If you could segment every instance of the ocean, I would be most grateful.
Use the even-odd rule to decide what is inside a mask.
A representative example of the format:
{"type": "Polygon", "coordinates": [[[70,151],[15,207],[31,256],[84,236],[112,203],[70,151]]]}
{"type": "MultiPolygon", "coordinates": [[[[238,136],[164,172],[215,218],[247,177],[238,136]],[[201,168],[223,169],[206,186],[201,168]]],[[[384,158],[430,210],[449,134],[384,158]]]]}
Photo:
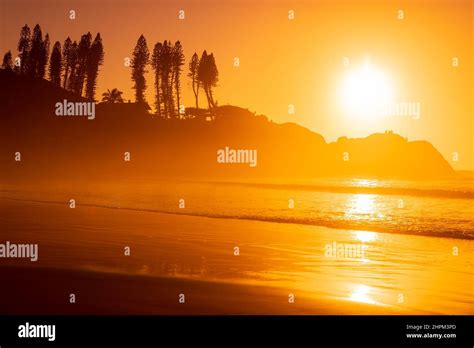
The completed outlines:
{"type": "Polygon", "coordinates": [[[474,180],[419,181],[348,179],[321,179],[288,184],[269,179],[265,183],[243,182],[168,180],[147,178],[142,180],[115,182],[58,183],[45,185],[12,186],[4,185],[0,195],[5,198],[42,201],[68,204],[70,199],[75,199],[76,204],[110,208],[231,219],[239,219],[319,226],[342,229],[420,235],[464,239],[474,239],[474,180]]]}
{"type": "MultiPolygon", "coordinates": [[[[32,278],[41,269],[54,273],[55,268],[65,270],[65,275],[74,279],[77,270],[102,280],[117,274],[128,277],[123,286],[136,294],[119,293],[116,300],[123,312],[157,313],[168,308],[166,304],[149,304],[136,286],[138,278],[175,280],[184,279],[210,284],[205,292],[197,282],[193,291],[206,299],[198,313],[208,313],[213,307],[216,313],[266,313],[264,307],[251,308],[256,295],[262,300],[271,293],[279,294],[270,307],[280,313],[287,313],[288,296],[295,295],[300,306],[294,313],[403,313],[412,314],[431,313],[472,314],[473,244],[474,229],[472,181],[419,182],[367,180],[318,180],[307,182],[281,183],[267,179],[264,183],[147,179],[133,181],[38,183],[20,186],[2,185],[0,199],[0,242],[39,244],[38,262],[4,258],[1,265],[28,267],[32,278]],[[250,307],[214,307],[213,296],[221,296],[224,302],[244,300],[219,291],[218,283],[257,287],[258,291],[247,298],[250,307]],[[302,299],[323,301],[316,306],[302,299]],[[214,288],[215,295],[205,295],[214,288]],[[130,256],[125,253],[129,246],[130,256]]],[[[88,283],[88,290],[95,294],[109,291],[105,281],[88,283]]],[[[50,285],[54,291],[66,291],[71,285],[61,278],[50,285]]],[[[149,298],[175,296],[164,287],[156,288],[149,298]]]]}

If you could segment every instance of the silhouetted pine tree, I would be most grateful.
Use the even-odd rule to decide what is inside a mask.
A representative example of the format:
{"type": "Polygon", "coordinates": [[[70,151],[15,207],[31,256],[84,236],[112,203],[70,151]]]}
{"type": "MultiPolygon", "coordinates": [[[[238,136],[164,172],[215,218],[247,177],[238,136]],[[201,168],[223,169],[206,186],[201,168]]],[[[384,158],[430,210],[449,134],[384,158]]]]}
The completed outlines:
{"type": "Polygon", "coordinates": [[[209,96],[207,86],[204,82],[205,80],[205,73],[208,56],[207,52],[208,51],[204,50],[201,56],[198,71],[198,79],[203,88],[207,98],[208,104],[209,109],[210,107],[209,96]]]}
{"type": "Polygon", "coordinates": [[[209,108],[216,106],[213,99],[212,88],[216,86],[218,81],[218,72],[214,57],[212,53],[209,56],[205,50],[201,57],[198,72],[198,78],[201,83],[206,94],[207,99],[209,108]]]}
{"type": "Polygon", "coordinates": [[[70,71],[68,81],[67,89],[71,91],[74,91],[74,87],[76,83],[77,77],[76,70],[77,72],[77,63],[78,45],[76,41],[74,41],[71,46],[70,48],[69,61],[69,67],[70,71]]]}
{"type": "Polygon", "coordinates": [[[11,51],[7,51],[9,52],[6,52],[3,58],[2,67],[3,69],[11,71],[13,70],[13,64],[11,51]]]}
{"type": "Polygon", "coordinates": [[[165,118],[171,118],[172,114],[173,102],[171,94],[172,90],[171,85],[171,49],[170,44],[166,39],[163,44],[161,59],[162,79],[161,77],[162,85],[161,83],[163,97],[165,118]]]}
{"type": "Polygon", "coordinates": [[[48,34],[47,33],[44,40],[43,40],[41,28],[38,23],[34,28],[32,37],[31,42],[31,49],[28,55],[27,64],[27,71],[28,75],[37,77],[44,78],[46,69],[46,65],[48,61],[49,51],[49,47],[50,43],[48,34]]]}
{"type": "Polygon", "coordinates": [[[99,66],[103,64],[104,55],[102,40],[99,32],[95,38],[90,48],[90,51],[88,57],[86,69],[87,82],[86,83],[86,96],[88,99],[95,100],[95,91],[97,82],[97,78],[99,70],[99,66]]]}
{"type": "Polygon", "coordinates": [[[74,83],[74,87],[73,91],[79,95],[82,95],[86,73],[88,59],[92,38],[92,37],[89,31],[87,34],[82,35],[78,46],[77,53],[77,61],[76,74],[74,83]]]}
{"type": "Polygon", "coordinates": [[[61,83],[62,60],[61,51],[61,47],[60,42],[56,41],[53,47],[51,54],[50,62],[49,67],[49,72],[50,80],[52,84],[59,87],[61,83]]]}
{"type": "Polygon", "coordinates": [[[38,76],[39,67],[41,59],[43,52],[43,43],[41,27],[37,24],[34,28],[32,38],[31,45],[31,49],[28,60],[27,74],[31,76],[38,76]]]}
{"type": "Polygon", "coordinates": [[[194,95],[195,96],[196,108],[199,108],[198,103],[198,96],[199,92],[200,82],[198,78],[199,60],[199,58],[196,52],[193,55],[189,64],[189,71],[187,75],[191,80],[191,83],[194,95]]]}
{"type": "Polygon", "coordinates": [[[162,117],[162,110],[161,106],[162,100],[161,82],[162,76],[162,52],[163,46],[159,41],[154,47],[151,62],[152,67],[155,72],[155,84],[154,82],[155,90],[155,104],[156,112],[158,117],[162,117]]]}
{"type": "Polygon", "coordinates": [[[181,45],[180,41],[177,41],[173,47],[172,56],[172,61],[174,85],[176,95],[177,107],[177,115],[178,119],[180,116],[179,112],[180,104],[180,88],[181,86],[180,77],[182,69],[181,67],[184,65],[184,58],[183,49],[181,45]]]}
{"type": "Polygon", "coordinates": [[[217,106],[213,96],[213,87],[217,87],[218,77],[219,73],[216,65],[215,60],[213,53],[211,53],[208,57],[208,87],[210,99],[212,107],[216,107],[217,106]]]}
{"type": "Polygon", "coordinates": [[[36,76],[41,78],[45,78],[46,67],[48,60],[49,55],[50,43],[49,35],[47,33],[44,40],[43,40],[39,50],[39,53],[37,67],[36,76]]]}
{"type": "Polygon", "coordinates": [[[168,68],[168,79],[169,77],[167,89],[168,107],[169,118],[175,118],[174,91],[174,82],[173,59],[173,52],[174,48],[172,42],[168,40],[168,44],[169,50],[167,51],[166,60],[168,68]]]}
{"type": "Polygon", "coordinates": [[[135,96],[136,102],[145,102],[145,98],[146,82],[144,74],[146,73],[146,66],[149,62],[149,52],[146,41],[145,37],[141,35],[138,40],[136,46],[134,50],[131,64],[132,70],[132,79],[134,82],[135,96]]]}
{"type": "Polygon", "coordinates": [[[63,47],[62,56],[62,61],[64,72],[63,83],[63,87],[64,89],[68,88],[68,82],[71,66],[71,50],[72,44],[71,40],[68,36],[64,43],[63,47]]]}
{"type": "Polygon", "coordinates": [[[31,49],[31,32],[29,27],[25,24],[22,28],[20,33],[20,37],[17,48],[19,52],[20,64],[19,72],[25,75],[28,70],[29,57],[31,49]]]}
{"type": "Polygon", "coordinates": [[[154,71],[155,79],[155,102],[156,112],[159,117],[168,118],[166,119],[179,117],[179,106],[181,99],[181,81],[180,77],[184,60],[183,48],[178,40],[173,46],[167,39],[162,43],[159,42],[155,44],[151,60],[151,64],[154,71]],[[178,106],[175,110],[174,104],[175,96],[178,106]]]}

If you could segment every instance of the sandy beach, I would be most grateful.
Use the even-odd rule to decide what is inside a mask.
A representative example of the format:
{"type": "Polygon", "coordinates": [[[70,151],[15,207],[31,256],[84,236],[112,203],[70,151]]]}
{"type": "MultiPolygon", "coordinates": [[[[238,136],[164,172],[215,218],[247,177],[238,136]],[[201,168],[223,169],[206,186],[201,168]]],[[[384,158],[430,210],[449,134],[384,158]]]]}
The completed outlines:
{"type": "Polygon", "coordinates": [[[369,309],[367,305],[355,303],[350,305],[338,301],[319,298],[299,297],[294,304],[288,304],[286,292],[282,289],[260,286],[193,280],[171,277],[155,277],[47,268],[35,268],[1,267],[2,279],[6,283],[15,285],[2,288],[0,302],[3,314],[35,314],[48,315],[63,314],[84,315],[88,314],[103,315],[226,315],[271,315],[286,314],[290,315],[321,314],[363,314],[378,313],[397,314],[394,310],[369,309]],[[72,290],[77,296],[77,304],[70,304],[68,295],[72,290]],[[185,293],[186,303],[178,303],[179,293],[185,293]],[[13,297],[17,298],[18,302],[9,301],[13,297]]]}
{"type": "Polygon", "coordinates": [[[468,240],[343,230],[283,223],[210,218],[79,205],[73,210],[66,204],[46,203],[0,198],[0,242],[37,243],[39,248],[39,261],[7,258],[0,259],[0,275],[3,285],[0,290],[0,313],[6,314],[346,314],[473,314],[472,275],[472,241],[468,240]],[[353,255],[327,252],[337,245],[365,246],[353,255]],[[69,303],[70,293],[76,294],[76,304],[69,303]],[[185,303],[178,303],[179,294],[185,294],[185,303]],[[452,252],[454,245],[460,251],[456,257],[452,252]],[[125,247],[130,247],[130,256],[124,254],[125,247]],[[235,247],[239,248],[239,255],[235,255],[235,247]]]}

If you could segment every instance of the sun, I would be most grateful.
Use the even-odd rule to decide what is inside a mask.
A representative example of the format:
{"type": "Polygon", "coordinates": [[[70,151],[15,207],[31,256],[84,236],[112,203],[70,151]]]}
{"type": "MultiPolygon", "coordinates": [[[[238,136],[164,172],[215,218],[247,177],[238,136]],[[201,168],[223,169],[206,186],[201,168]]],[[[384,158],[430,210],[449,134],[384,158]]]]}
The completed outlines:
{"type": "Polygon", "coordinates": [[[366,62],[363,66],[355,69],[349,70],[342,80],[340,91],[340,100],[344,113],[351,117],[366,120],[372,120],[381,118],[387,109],[391,105],[393,97],[393,91],[391,82],[388,76],[380,70],[366,62]]]}

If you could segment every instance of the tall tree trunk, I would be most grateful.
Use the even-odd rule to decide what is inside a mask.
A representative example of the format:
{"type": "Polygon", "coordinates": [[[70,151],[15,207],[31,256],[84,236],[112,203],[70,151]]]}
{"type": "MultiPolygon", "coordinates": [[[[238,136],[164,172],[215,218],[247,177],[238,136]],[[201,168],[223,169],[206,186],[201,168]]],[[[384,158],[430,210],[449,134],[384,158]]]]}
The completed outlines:
{"type": "Polygon", "coordinates": [[[159,76],[157,73],[155,76],[155,82],[156,96],[156,100],[157,116],[160,117],[161,117],[161,106],[160,91],[159,76]]]}
{"type": "Polygon", "coordinates": [[[63,88],[66,89],[67,89],[68,74],[69,72],[69,66],[67,65],[65,70],[64,77],[63,88]]]}
{"type": "Polygon", "coordinates": [[[212,108],[211,107],[211,100],[209,94],[209,90],[207,86],[204,87],[204,88],[206,95],[208,103],[208,109],[212,108]]]}
{"type": "Polygon", "coordinates": [[[212,91],[212,87],[209,87],[209,94],[212,107],[215,107],[215,103],[213,99],[212,91]]]}
{"type": "Polygon", "coordinates": [[[197,81],[197,86],[195,87],[196,82],[194,80],[193,83],[193,90],[195,97],[196,109],[199,109],[198,102],[199,86],[199,81],[197,81]]]}
{"type": "Polygon", "coordinates": [[[174,79],[173,76],[174,74],[172,73],[171,75],[170,82],[168,86],[169,104],[170,118],[175,118],[174,102],[173,93],[173,83],[174,79]]]}
{"type": "Polygon", "coordinates": [[[177,102],[178,118],[182,117],[181,116],[180,111],[180,101],[179,88],[177,80],[175,80],[176,94],[177,102]]]}
{"type": "Polygon", "coordinates": [[[168,117],[167,98],[166,88],[167,84],[168,83],[165,75],[163,73],[161,81],[162,96],[163,102],[163,106],[164,118],[166,118],[168,117]]]}
{"type": "Polygon", "coordinates": [[[69,78],[69,89],[67,90],[74,91],[75,87],[75,78],[76,80],[75,71],[76,69],[73,67],[72,66],[69,78]]]}

